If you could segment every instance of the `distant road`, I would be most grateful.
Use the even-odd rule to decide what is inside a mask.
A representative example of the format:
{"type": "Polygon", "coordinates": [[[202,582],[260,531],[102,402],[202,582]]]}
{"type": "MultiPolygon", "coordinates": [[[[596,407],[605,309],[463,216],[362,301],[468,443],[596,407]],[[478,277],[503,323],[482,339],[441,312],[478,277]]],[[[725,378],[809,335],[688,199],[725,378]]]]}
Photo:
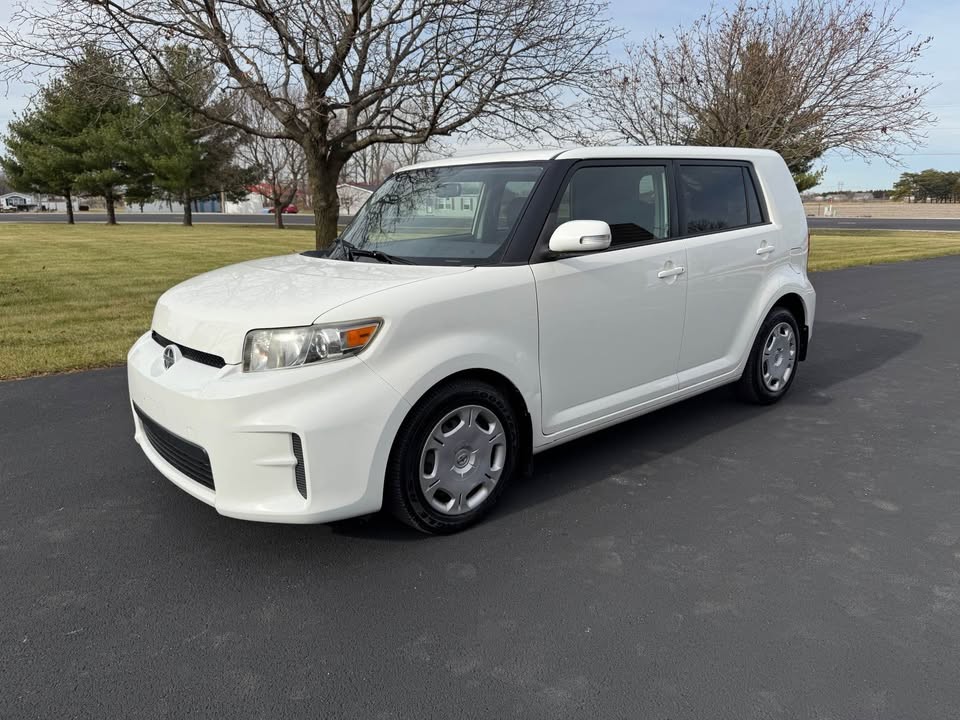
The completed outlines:
{"type": "MultiPolygon", "coordinates": [[[[827,228],[837,229],[939,231],[960,231],[960,219],[934,219],[836,218],[808,217],[808,226],[813,229],[827,228]]],[[[194,213],[193,217],[194,223],[249,224],[273,224],[273,216],[265,214],[240,214],[194,213]]],[[[66,214],[55,213],[0,213],[0,222],[41,223],[65,223],[66,214]]],[[[118,223],[181,223],[182,215],[167,213],[143,213],[130,212],[118,214],[118,223]]],[[[290,225],[313,225],[313,215],[308,213],[284,215],[284,223],[290,225]]],[[[105,213],[85,212],[76,214],[77,222],[105,222],[105,213]]],[[[340,223],[345,224],[350,220],[350,216],[341,216],[340,223]]]]}
{"type": "Polygon", "coordinates": [[[845,229],[878,230],[938,231],[960,231],[960,219],[918,219],[898,218],[894,219],[886,218],[836,218],[808,217],[808,226],[812,229],[845,229]]]}
{"type": "MultiPolygon", "coordinates": [[[[273,215],[266,214],[243,214],[193,213],[194,224],[209,223],[234,224],[261,224],[270,225],[274,223],[273,215]]],[[[176,213],[150,213],[124,212],[116,214],[119,223],[166,223],[181,224],[183,215],[176,213]]],[[[24,223],[66,223],[66,213],[2,213],[0,217],[0,221],[24,223]]],[[[284,214],[284,223],[290,225],[313,225],[313,217],[312,213],[284,214]]],[[[106,222],[106,212],[77,212],[75,216],[76,221],[86,223],[90,222],[101,223],[106,222]]],[[[341,216],[340,223],[348,222],[351,216],[341,216]]]]}

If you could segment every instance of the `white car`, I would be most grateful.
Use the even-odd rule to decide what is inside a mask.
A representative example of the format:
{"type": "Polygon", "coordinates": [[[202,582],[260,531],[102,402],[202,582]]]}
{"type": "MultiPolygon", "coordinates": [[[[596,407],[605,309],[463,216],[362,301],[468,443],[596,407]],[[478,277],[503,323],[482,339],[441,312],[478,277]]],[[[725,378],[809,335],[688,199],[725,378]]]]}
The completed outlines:
{"type": "Polygon", "coordinates": [[[173,483],[228,517],[275,522],[325,522],[373,512],[384,506],[420,531],[439,533],[460,530],[486,514],[538,452],[730,382],[751,402],[774,403],[786,394],[806,353],[814,317],[815,293],[806,272],[809,241],[804,211],[790,174],[781,157],[770,151],[724,148],[620,147],[530,151],[427,162],[395,172],[370,198],[332,249],[250,261],[200,275],[167,291],[157,303],[151,330],[134,343],[127,361],[136,439],[151,462],[173,483]]]}

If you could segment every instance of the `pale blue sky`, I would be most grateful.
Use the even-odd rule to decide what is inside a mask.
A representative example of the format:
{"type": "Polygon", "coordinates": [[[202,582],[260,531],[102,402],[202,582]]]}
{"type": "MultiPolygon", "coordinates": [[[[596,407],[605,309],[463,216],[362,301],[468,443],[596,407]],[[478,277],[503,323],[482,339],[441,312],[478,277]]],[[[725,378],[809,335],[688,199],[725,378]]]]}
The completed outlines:
{"type": "MultiPolygon", "coordinates": [[[[928,107],[938,118],[937,124],[930,129],[925,147],[902,158],[905,168],[893,167],[882,161],[866,162],[834,152],[823,158],[827,173],[819,189],[832,190],[841,186],[847,189],[890,187],[904,169],[918,170],[930,167],[947,170],[960,169],[960,76],[955,37],[960,30],[960,3],[945,3],[932,0],[906,0],[901,16],[902,23],[920,36],[933,35],[934,41],[920,64],[921,69],[932,74],[939,87],[930,94],[928,107]]],[[[626,30],[631,38],[639,40],[649,33],[669,31],[679,23],[688,23],[704,12],[708,4],[707,0],[611,0],[611,14],[615,22],[626,30]]],[[[0,100],[0,128],[4,127],[16,111],[24,107],[30,89],[24,86],[12,86],[0,100]]],[[[0,0],[0,22],[7,25],[14,0],[0,0]]],[[[612,50],[616,53],[620,48],[616,46],[612,50]]]]}
{"type": "MultiPolygon", "coordinates": [[[[929,168],[960,171],[960,65],[956,37],[960,27],[960,3],[929,0],[906,0],[900,15],[901,24],[921,36],[933,36],[933,41],[918,66],[923,71],[931,74],[933,82],[941,84],[929,95],[928,108],[938,117],[938,122],[928,131],[926,145],[914,154],[902,156],[903,167],[892,167],[883,161],[866,162],[837,153],[829,153],[821,162],[828,170],[818,190],[859,189],[890,188],[903,170],[918,170],[929,168]]],[[[637,39],[654,32],[665,32],[680,23],[688,24],[707,9],[709,2],[704,0],[672,0],[668,2],[647,0],[611,0],[611,9],[616,21],[637,39]]]]}

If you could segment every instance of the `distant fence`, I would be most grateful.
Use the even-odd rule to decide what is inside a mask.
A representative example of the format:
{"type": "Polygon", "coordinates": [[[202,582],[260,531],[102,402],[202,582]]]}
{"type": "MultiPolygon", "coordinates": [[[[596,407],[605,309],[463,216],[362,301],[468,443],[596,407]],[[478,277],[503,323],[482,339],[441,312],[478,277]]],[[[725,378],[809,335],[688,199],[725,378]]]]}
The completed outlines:
{"type": "Polygon", "coordinates": [[[913,203],[886,201],[845,201],[825,202],[804,202],[804,208],[808,216],[822,217],[869,218],[941,219],[960,219],[960,203],[913,203]]]}

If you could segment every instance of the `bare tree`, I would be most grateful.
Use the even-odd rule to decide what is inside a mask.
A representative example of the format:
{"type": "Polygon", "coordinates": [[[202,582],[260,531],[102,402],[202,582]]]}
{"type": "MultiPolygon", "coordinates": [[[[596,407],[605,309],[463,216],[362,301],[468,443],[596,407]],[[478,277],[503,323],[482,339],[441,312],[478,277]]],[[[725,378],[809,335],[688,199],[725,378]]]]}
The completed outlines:
{"type": "Polygon", "coordinates": [[[379,184],[391,170],[388,160],[389,148],[386,144],[374,144],[355,153],[345,165],[343,171],[343,178],[350,182],[369,184],[379,184]]]}
{"type": "Polygon", "coordinates": [[[603,127],[626,140],[646,144],[691,144],[772,148],[782,154],[797,177],[809,173],[813,162],[826,151],[837,147],[859,156],[893,159],[907,146],[915,146],[924,138],[923,129],[934,119],[922,107],[931,86],[915,64],[931,38],[917,38],[898,24],[897,17],[902,5],[882,0],[767,0],[758,4],[742,0],[728,11],[715,6],[690,26],[677,29],[672,37],[658,35],[628,49],[625,63],[607,72],[593,94],[603,127]]]}
{"type": "Polygon", "coordinates": [[[246,122],[259,128],[265,134],[257,135],[248,135],[238,151],[242,160],[254,167],[259,177],[259,181],[254,190],[269,203],[278,229],[284,229],[283,210],[290,205],[301,188],[305,176],[306,160],[302,147],[295,141],[288,138],[270,136],[280,134],[278,122],[261,105],[247,101],[246,122]]]}
{"type": "Polygon", "coordinates": [[[164,46],[180,42],[200,50],[221,75],[224,88],[243,92],[269,112],[279,123],[280,131],[267,133],[236,116],[211,118],[251,132],[293,139],[304,148],[315,216],[317,247],[328,245],[336,236],[338,209],[336,186],[343,166],[354,153],[379,143],[419,143],[471,127],[493,135],[546,132],[569,125],[569,91],[591,83],[603,62],[602,48],[616,32],[606,22],[607,0],[160,0],[23,0],[6,28],[0,30],[0,60],[6,61],[8,77],[36,66],[60,67],[81,45],[92,44],[121,54],[138,68],[146,83],[164,78],[165,91],[191,96],[166,69],[164,46]]]}
{"type": "Polygon", "coordinates": [[[441,145],[434,136],[424,143],[412,144],[380,144],[372,145],[354,154],[345,166],[343,172],[343,177],[345,181],[370,185],[379,185],[394,171],[400,167],[411,165],[426,159],[446,157],[452,154],[448,148],[441,145]]]}

